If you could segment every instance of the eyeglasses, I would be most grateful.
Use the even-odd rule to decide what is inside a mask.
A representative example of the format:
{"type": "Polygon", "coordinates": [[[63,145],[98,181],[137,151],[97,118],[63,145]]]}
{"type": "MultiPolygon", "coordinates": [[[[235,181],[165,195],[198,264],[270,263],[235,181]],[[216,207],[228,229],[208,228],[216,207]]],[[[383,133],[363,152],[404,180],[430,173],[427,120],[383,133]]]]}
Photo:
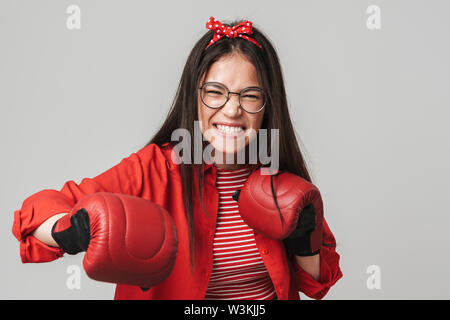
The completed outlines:
{"type": "Polygon", "coordinates": [[[215,109],[220,108],[225,105],[230,98],[230,94],[237,94],[239,97],[239,106],[245,111],[249,113],[257,113],[263,110],[267,101],[265,91],[258,87],[251,87],[245,88],[238,93],[236,92],[230,92],[228,88],[224,84],[216,82],[206,82],[199,89],[201,92],[201,100],[206,106],[215,109]]]}

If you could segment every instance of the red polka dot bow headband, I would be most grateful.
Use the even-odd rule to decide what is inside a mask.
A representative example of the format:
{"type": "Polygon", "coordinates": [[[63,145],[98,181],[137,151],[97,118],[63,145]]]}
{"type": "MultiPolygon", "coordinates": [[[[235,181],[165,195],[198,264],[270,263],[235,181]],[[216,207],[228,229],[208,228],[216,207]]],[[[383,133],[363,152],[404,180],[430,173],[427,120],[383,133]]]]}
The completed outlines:
{"type": "Polygon", "coordinates": [[[210,17],[206,24],[206,28],[215,31],[214,35],[205,49],[205,50],[214,43],[225,37],[225,36],[229,38],[240,37],[250,41],[262,49],[262,47],[257,41],[246,35],[246,34],[250,35],[253,33],[252,28],[252,22],[248,21],[245,21],[231,27],[225,26],[219,21],[214,18],[215,17],[210,17]]]}

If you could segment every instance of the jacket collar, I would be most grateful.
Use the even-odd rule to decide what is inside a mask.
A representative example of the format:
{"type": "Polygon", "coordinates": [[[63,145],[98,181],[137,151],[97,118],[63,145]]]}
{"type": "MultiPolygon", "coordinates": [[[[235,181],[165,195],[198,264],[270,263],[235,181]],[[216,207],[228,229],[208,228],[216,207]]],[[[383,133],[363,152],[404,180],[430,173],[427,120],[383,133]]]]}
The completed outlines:
{"type": "Polygon", "coordinates": [[[204,163],[202,167],[203,171],[203,173],[205,173],[215,165],[211,163],[212,164],[208,164],[204,163]]]}

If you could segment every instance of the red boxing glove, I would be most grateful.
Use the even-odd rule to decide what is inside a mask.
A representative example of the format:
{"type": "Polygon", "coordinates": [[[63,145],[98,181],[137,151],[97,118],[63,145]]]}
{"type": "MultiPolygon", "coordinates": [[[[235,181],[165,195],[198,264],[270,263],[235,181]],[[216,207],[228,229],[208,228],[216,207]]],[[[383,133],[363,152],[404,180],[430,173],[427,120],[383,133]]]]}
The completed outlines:
{"type": "Polygon", "coordinates": [[[101,192],[84,197],[76,204],[71,213],[58,220],[52,228],[52,236],[61,248],[66,252],[70,254],[86,251],[83,261],[83,266],[88,276],[97,281],[135,285],[145,288],[149,288],[162,282],[170,275],[175,262],[177,247],[177,237],[175,225],[167,211],[158,205],[142,198],[126,195],[101,192]]]}
{"type": "Polygon", "coordinates": [[[298,255],[312,255],[319,252],[322,244],[323,203],[319,190],[313,184],[298,176],[288,172],[279,172],[274,175],[262,175],[260,167],[250,175],[242,188],[232,197],[237,201],[240,213],[244,221],[258,233],[266,237],[278,240],[284,240],[288,248],[298,255]],[[276,198],[273,197],[272,187],[276,198]]]}

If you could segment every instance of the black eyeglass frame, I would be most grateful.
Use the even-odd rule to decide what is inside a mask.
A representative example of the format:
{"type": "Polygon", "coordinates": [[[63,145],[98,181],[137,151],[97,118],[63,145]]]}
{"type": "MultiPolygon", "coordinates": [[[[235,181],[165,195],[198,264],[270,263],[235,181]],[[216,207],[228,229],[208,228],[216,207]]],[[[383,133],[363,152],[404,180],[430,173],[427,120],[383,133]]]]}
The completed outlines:
{"type": "Polygon", "coordinates": [[[265,92],[262,88],[256,87],[249,87],[242,89],[239,93],[237,92],[231,92],[227,87],[227,86],[219,82],[207,82],[197,89],[201,90],[204,88],[203,87],[209,84],[215,84],[223,87],[226,89],[227,93],[225,102],[221,105],[217,107],[212,107],[207,104],[203,101],[203,97],[201,93],[200,95],[201,99],[203,103],[203,104],[212,109],[219,109],[223,107],[229,100],[230,98],[230,94],[236,94],[240,97],[238,98],[239,102],[239,106],[246,112],[251,114],[255,114],[261,112],[264,108],[267,102],[267,96],[265,92]],[[246,91],[250,90],[248,89],[255,89],[263,93],[264,97],[264,102],[262,106],[256,111],[249,111],[244,108],[241,103],[241,94],[246,91]]]}

